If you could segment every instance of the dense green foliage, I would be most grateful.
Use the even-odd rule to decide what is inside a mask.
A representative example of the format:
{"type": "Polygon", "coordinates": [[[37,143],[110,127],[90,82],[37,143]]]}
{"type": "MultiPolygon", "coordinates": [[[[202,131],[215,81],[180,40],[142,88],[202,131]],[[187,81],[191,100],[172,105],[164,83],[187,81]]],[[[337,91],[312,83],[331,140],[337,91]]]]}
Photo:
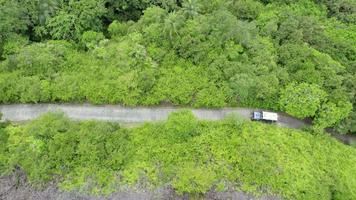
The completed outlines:
{"type": "Polygon", "coordinates": [[[27,124],[18,126],[12,125],[0,130],[0,170],[9,172],[14,166],[18,166],[26,172],[31,183],[36,186],[40,186],[53,179],[59,180],[59,185],[61,189],[97,194],[108,194],[126,185],[152,188],[169,185],[179,193],[200,194],[214,188],[221,191],[231,188],[258,194],[262,191],[289,199],[356,199],[356,173],[356,149],[342,144],[325,134],[314,135],[306,132],[246,121],[233,117],[218,122],[198,121],[188,110],[170,114],[168,121],[129,129],[121,127],[117,124],[91,121],[73,122],[60,113],[48,114],[27,124]]]}
{"type": "Polygon", "coordinates": [[[0,0],[0,52],[2,59],[0,66],[0,103],[25,102],[89,102],[97,104],[116,103],[127,105],[155,105],[166,102],[176,105],[188,105],[198,107],[246,106],[285,111],[299,118],[313,117],[320,128],[335,126],[341,133],[355,132],[356,76],[356,3],[352,0],[299,0],[295,1],[243,0],[214,0],[209,2],[201,0],[126,0],[122,1],[106,0],[0,0]]]}
{"type": "Polygon", "coordinates": [[[298,85],[292,84],[287,86],[284,90],[281,95],[280,104],[285,107],[285,111],[297,117],[302,118],[314,116],[317,110],[319,109],[322,102],[325,101],[326,93],[322,90],[317,87],[319,86],[311,85],[304,83],[298,85]]]}
{"type": "MultiPolygon", "coordinates": [[[[0,123],[0,174],[2,174],[2,172],[6,170],[7,166],[6,161],[8,159],[7,156],[7,145],[8,135],[6,131],[5,132],[6,124],[1,122],[0,123]]],[[[2,114],[0,111],[0,121],[2,118],[2,114]]]]}

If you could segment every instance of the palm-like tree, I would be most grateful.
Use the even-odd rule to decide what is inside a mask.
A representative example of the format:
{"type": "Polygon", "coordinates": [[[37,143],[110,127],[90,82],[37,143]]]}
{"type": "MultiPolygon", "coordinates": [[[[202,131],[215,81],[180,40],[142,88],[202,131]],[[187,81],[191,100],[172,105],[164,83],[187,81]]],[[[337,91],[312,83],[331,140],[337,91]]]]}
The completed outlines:
{"type": "Polygon", "coordinates": [[[38,22],[40,25],[44,25],[45,24],[47,19],[51,17],[55,12],[57,9],[59,5],[59,1],[57,0],[38,0],[36,6],[38,18],[38,22]]]}
{"type": "Polygon", "coordinates": [[[198,15],[199,13],[199,6],[197,1],[195,0],[188,0],[183,3],[183,9],[186,14],[187,14],[188,18],[192,18],[198,15]]]}
{"type": "Polygon", "coordinates": [[[172,40],[174,35],[178,35],[178,34],[177,30],[179,25],[179,21],[177,13],[173,12],[174,13],[170,13],[168,17],[165,19],[164,24],[164,31],[167,35],[168,34],[169,39],[172,40]]]}

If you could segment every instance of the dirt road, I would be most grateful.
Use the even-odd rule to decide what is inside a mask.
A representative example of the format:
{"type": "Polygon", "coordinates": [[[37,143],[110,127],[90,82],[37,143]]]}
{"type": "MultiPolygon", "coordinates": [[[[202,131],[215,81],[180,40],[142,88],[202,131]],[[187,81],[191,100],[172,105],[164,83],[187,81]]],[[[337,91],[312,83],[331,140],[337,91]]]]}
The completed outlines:
{"type": "MultiPolygon", "coordinates": [[[[169,106],[163,107],[125,107],[117,105],[102,105],[80,104],[12,104],[10,105],[0,105],[0,112],[3,113],[3,119],[15,122],[21,122],[34,119],[47,112],[63,112],[70,118],[74,120],[97,120],[118,122],[129,126],[146,122],[153,122],[166,120],[171,112],[174,112],[185,108],[169,106]]],[[[252,112],[261,109],[241,108],[204,109],[198,109],[186,108],[192,111],[197,118],[204,120],[219,120],[229,115],[234,114],[249,120],[252,112]]],[[[310,124],[280,112],[277,125],[290,128],[299,129],[310,125],[310,124]]],[[[349,144],[356,140],[356,137],[352,135],[344,135],[336,134],[331,132],[333,136],[345,143],[349,144]]]]}
{"type": "MultiPolygon", "coordinates": [[[[160,121],[166,120],[170,113],[185,108],[171,107],[124,107],[116,105],[105,105],[101,106],[85,104],[13,104],[11,105],[0,105],[0,110],[3,114],[3,119],[18,122],[31,120],[47,112],[54,112],[56,111],[63,112],[72,119],[77,120],[88,120],[92,119],[99,120],[112,121],[122,123],[138,123],[160,121]]],[[[231,114],[235,114],[247,119],[249,119],[252,112],[259,109],[237,108],[209,109],[194,109],[188,108],[194,113],[197,118],[205,120],[219,120],[231,114]]],[[[300,120],[294,118],[280,112],[278,125],[294,128],[301,128],[307,124],[300,120]]]]}
{"type": "MultiPolygon", "coordinates": [[[[100,106],[85,104],[14,104],[12,105],[0,105],[0,112],[3,113],[3,119],[15,122],[21,122],[34,119],[47,112],[63,112],[69,117],[74,120],[89,120],[91,119],[117,122],[127,124],[133,124],[147,122],[161,121],[166,120],[170,113],[185,108],[171,107],[136,107],[132,108],[115,105],[104,105],[100,106]]],[[[101,199],[143,199],[147,200],[154,199],[189,199],[186,197],[178,197],[172,190],[165,188],[152,192],[144,191],[123,191],[112,194],[110,197],[94,197],[59,191],[55,186],[51,186],[43,190],[36,190],[29,186],[24,179],[21,184],[13,187],[18,182],[18,178],[14,179],[13,175],[8,177],[0,177],[0,199],[56,199],[60,200],[65,199],[86,199],[84,200],[101,199]]],[[[252,112],[260,109],[236,108],[210,109],[194,109],[188,108],[194,113],[197,118],[207,120],[217,120],[222,119],[228,115],[235,114],[247,119],[249,119],[252,112]]],[[[258,197],[240,192],[217,193],[211,192],[206,194],[205,199],[258,199],[275,200],[280,198],[266,196],[258,197]]],[[[292,128],[302,128],[310,124],[300,120],[283,113],[279,113],[279,121],[276,125],[292,128]]],[[[344,136],[334,134],[333,135],[342,141],[344,136]]]]}

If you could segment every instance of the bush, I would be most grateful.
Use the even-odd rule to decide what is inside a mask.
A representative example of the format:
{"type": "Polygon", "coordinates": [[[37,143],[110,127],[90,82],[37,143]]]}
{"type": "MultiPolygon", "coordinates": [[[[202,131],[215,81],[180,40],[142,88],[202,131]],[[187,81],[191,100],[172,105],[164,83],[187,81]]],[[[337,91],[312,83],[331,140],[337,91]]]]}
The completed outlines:
{"type": "Polygon", "coordinates": [[[167,136],[169,141],[179,142],[183,142],[188,140],[195,136],[196,136],[197,132],[196,130],[197,126],[197,120],[195,116],[189,111],[188,110],[184,110],[180,112],[172,113],[169,117],[167,123],[165,124],[165,128],[167,136]]]}
{"type": "Polygon", "coordinates": [[[3,13],[4,22],[0,26],[0,53],[4,52],[3,59],[0,63],[0,93],[0,101],[8,103],[29,102],[82,102],[86,101],[97,104],[156,105],[163,103],[170,103],[174,105],[214,108],[228,106],[239,106],[275,110],[283,110],[299,118],[322,116],[326,110],[333,110],[339,118],[328,122],[316,122],[323,126],[335,126],[343,119],[343,132],[352,131],[352,117],[340,104],[354,104],[356,47],[354,43],[356,30],[350,19],[354,16],[351,11],[356,7],[350,0],[339,0],[331,4],[320,1],[305,0],[301,1],[267,1],[245,0],[225,1],[219,0],[207,3],[201,0],[180,2],[169,0],[122,1],[106,0],[73,0],[62,2],[51,1],[46,3],[28,0],[21,5],[17,2],[1,2],[0,9],[3,13]],[[16,83],[33,83],[33,87],[16,88],[16,83]],[[35,82],[27,77],[39,77],[40,84],[35,82]],[[27,94],[22,88],[29,89],[31,94],[27,94]],[[67,41],[53,41],[49,39],[62,39],[67,41]],[[337,6],[331,10],[332,4],[337,6]],[[81,51],[83,46],[87,51],[81,51]]]}
{"type": "Polygon", "coordinates": [[[157,82],[157,83],[153,89],[154,93],[154,98],[156,98],[158,102],[168,101],[175,105],[190,105],[193,101],[193,95],[203,87],[207,80],[205,77],[203,77],[199,69],[190,68],[186,69],[179,67],[175,67],[164,72],[164,73],[157,82]]]}
{"type": "Polygon", "coordinates": [[[20,35],[14,34],[7,38],[7,40],[3,47],[3,56],[6,57],[10,55],[18,53],[27,43],[28,45],[28,38],[24,37],[20,35]]]}
{"type": "Polygon", "coordinates": [[[17,86],[17,89],[14,91],[19,91],[20,95],[20,102],[23,103],[36,103],[41,101],[42,99],[43,101],[42,94],[42,88],[40,79],[36,76],[33,76],[29,77],[25,77],[21,79],[17,86]]]}
{"type": "Polygon", "coordinates": [[[117,36],[123,36],[127,34],[128,32],[128,28],[130,27],[130,23],[128,22],[120,22],[116,20],[115,20],[109,25],[108,30],[109,32],[112,37],[117,36]]]}
{"type": "Polygon", "coordinates": [[[8,63],[7,69],[10,71],[18,70],[22,72],[25,76],[31,76],[50,77],[54,76],[57,72],[61,71],[63,66],[65,66],[66,57],[71,53],[72,47],[70,43],[63,41],[50,41],[46,43],[36,43],[25,47],[11,57],[12,61],[8,63]]]}
{"type": "MultiPolygon", "coordinates": [[[[8,160],[9,154],[8,156],[7,148],[8,138],[9,136],[2,122],[0,122],[0,175],[1,175],[7,170],[8,166],[8,160]]],[[[2,114],[0,111],[0,121],[2,117],[2,114]]]]}
{"type": "Polygon", "coordinates": [[[104,39],[105,39],[104,34],[100,32],[90,31],[85,31],[82,36],[81,41],[85,47],[89,49],[93,49],[98,46],[99,42],[104,39]]]}
{"type": "Polygon", "coordinates": [[[222,88],[217,88],[215,85],[211,84],[208,87],[203,89],[198,92],[193,105],[196,107],[211,107],[220,108],[226,106],[228,99],[228,94],[230,93],[229,88],[223,86],[222,88]]]}
{"type": "Polygon", "coordinates": [[[0,102],[5,103],[18,102],[20,93],[17,88],[17,84],[19,79],[19,75],[16,73],[7,73],[1,74],[0,72],[0,102]]]}
{"type": "Polygon", "coordinates": [[[203,194],[211,189],[212,186],[216,180],[216,176],[214,171],[213,170],[200,167],[198,168],[192,164],[189,167],[189,163],[188,166],[185,166],[180,169],[177,173],[177,177],[172,183],[173,188],[179,192],[181,195],[183,192],[190,194],[203,194]]]}
{"type": "Polygon", "coordinates": [[[198,121],[190,111],[184,110],[170,115],[168,121],[155,124],[148,123],[140,127],[129,129],[120,128],[118,124],[92,121],[80,122],[72,122],[60,113],[48,114],[27,124],[19,126],[9,126],[0,130],[0,165],[2,169],[11,169],[15,166],[20,166],[27,174],[30,182],[35,185],[42,185],[58,177],[60,188],[66,190],[73,190],[93,194],[108,194],[115,191],[121,186],[126,184],[131,187],[137,184],[151,188],[170,185],[180,194],[202,194],[216,187],[224,190],[228,188],[252,193],[256,195],[263,193],[273,194],[286,199],[355,199],[355,174],[356,150],[340,143],[326,134],[316,134],[252,122],[242,121],[233,117],[218,122],[198,121]]]}

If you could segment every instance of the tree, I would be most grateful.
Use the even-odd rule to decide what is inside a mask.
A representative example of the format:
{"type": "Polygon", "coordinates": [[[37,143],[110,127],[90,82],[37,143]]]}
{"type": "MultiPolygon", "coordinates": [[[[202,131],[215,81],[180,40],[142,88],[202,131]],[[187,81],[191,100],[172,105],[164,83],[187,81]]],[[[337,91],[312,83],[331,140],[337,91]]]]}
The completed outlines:
{"type": "Polygon", "coordinates": [[[189,18],[193,18],[199,14],[199,8],[200,10],[199,6],[200,6],[198,2],[196,1],[198,0],[185,0],[183,3],[183,8],[184,12],[188,17],[189,18]]]}
{"type": "Polygon", "coordinates": [[[40,81],[39,77],[35,76],[31,76],[29,77],[25,77],[20,80],[17,85],[17,90],[19,91],[20,95],[20,99],[19,99],[21,103],[25,103],[29,102],[30,103],[36,103],[40,102],[42,95],[41,81],[40,81]]]}
{"type": "Polygon", "coordinates": [[[84,32],[81,38],[81,41],[85,47],[89,49],[93,49],[98,46],[99,42],[104,39],[105,39],[105,36],[100,32],[91,31],[88,31],[84,32]]]}
{"type": "Polygon", "coordinates": [[[61,70],[61,67],[65,65],[65,61],[68,55],[72,52],[73,48],[71,44],[65,41],[49,41],[45,43],[36,43],[29,45],[25,47],[20,50],[15,54],[8,58],[8,61],[6,67],[6,71],[12,71],[19,70],[23,74],[29,76],[37,75],[43,77],[50,77],[54,75],[61,70]]]}
{"type": "Polygon", "coordinates": [[[355,25],[356,19],[356,2],[352,0],[317,0],[317,2],[324,4],[327,6],[329,13],[329,15],[337,17],[339,19],[344,22],[349,23],[354,23],[355,25]]]}
{"type": "MultiPolygon", "coordinates": [[[[186,105],[198,107],[244,106],[278,110],[280,101],[279,94],[280,90],[293,82],[297,86],[302,83],[312,85],[327,93],[327,102],[334,103],[339,110],[339,102],[351,102],[355,108],[356,68],[356,27],[353,23],[355,5],[352,0],[215,0],[208,1],[203,0],[0,0],[0,29],[2,54],[0,65],[0,102],[73,101],[99,103],[122,103],[126,105],[155,105],[167,102],[176,105],[186,105]]],[[[315,117],[325,98],[316,97],[318,106],[314,106],[306,113],[296,113],[301,117],[315,117]]],[[[343,126],[352,130],[353,117],[344,120],[343,126]]],[[[288,105],[280,105],[285,110],[288,105]]],[[[292,104],[299,101],[291,99],[292,104]]],[[[296,112],[300,109],[290,108],[296,112]]]]}
{"type": "Polygon", "coordinates": [[[29,23],[28,17],[26,15],[26,8],[21,5],[18,1],[14,1],[7,0],[3,1],[0,1],[0,17],[1,21],[0,26],[0,41],[2,40],[8,35],[12,33],[19,33],[23,32],[27,30],[27,26],[29,23]]]}
{"type": "Polygon", "coordinates": [[[303,45],[291,43],[289,43],[281,46],[279,50],[279,63],[288,70],[293,81],[300,82],[298,83],[305,82],[311,84],[316,84],[323,88],[327,91],[340,87],[342,83],[342,78],[341,74],[345,67],[330,57],[330,55],[320,52],[304,44],[303,45]]]}
{"type": "Polygon", "coordinates": [[[181,15],[180,15],[175,12],[174,13],[170,13],[164,21],[164,31],[168,36],[168,37],[171,41],[174,40],[175,37],[174,36],[178,35],[178,30],[183,24],[184,20],[183,20],[181,15]]]}
{"type": "Polygon", "coordinates": [[[328,102],[323,104],[317,113],[314,123],[318,128],[324,128],[329,127],[336,124],[336,123],[341,121],[343,119],[348,116],[352,109],[352,107],[351,103],[347,102],[340,102],[336,105],[337,104],[330,102],[328,102]]]}
{"type": "Polygon", "coordinates": [[[167,11],[157,6],[152,6],[154,7],[150,7],[145,10],[143,15],[139,20],[135,27],[138,29],[142,30],[144,28],[156,23],[162,23],[165,19],[168,13],[167,11]]]}
{"type": "Polygon", "coordinates": [[[60,7],[64,2],[60,2],[60,0],[21,0],[21,3],[24,8],[26,8],[26,13],[30,21],[30,25],[31,37],[35,36],[36,37],[32,39],[38,39],[45,35],[42,34],[46,34],[44,30],[43,29],[48,19],[49,19],[54,16],[60,7]]]}
{"type": "Polygon", "coordinates": [[[256,77],[243,73],[239,74],[237,74],[230,79],[229,83],[231,88],[234,95],[237,100],[237,103],[240,104],[248,101],[249,98],[253,98],[253,94],[254,94],[252,89],[255,84],[256,80],[256,77]]]}
{"type": "Polygon", "coordinates": [[[228,5],[227,6],[236,17],[242,20],[251,20],[249,21],[256,19],[258,15],[262,12],[262,5],[260,2],[253,0],[236,0],[232,1],[229,1],[228,5]]]}
{"type": "Polygon", "coordinates": [[[13,1],[8,0],[4,1],[0,1],[0,17],[1,21],[0,26],[0,58],[2,54],[2,48],[5,43],[5,42],[10,35],[18,33],[18,34],[23,33],[29,28],[27,27],[29,23],[28,17],[26,15],[26,9],[16,1],[13,1]]]}
{"type": "Polygon", "coordinates": [[[336,130],[340,133],[344,134],[348,133],[352,133],[355,134],[356,132],[356,112],[354,111],[352,112],[351,112],[350,116],[349,116],[345,119],[339,124],[336,126],[336,130]]]}
{"type": "Polygon", "coordinates": [[[314,117],[317,111],[325,100],[327,95],[325,91],[321,90],[319,86],[311,84],[304,83],[298,84],[293,83],[288,85],[285,89],[282,90],[280,97],[279,103],[282,109],[288,113],[296,117],[301,118],[310,117],[314,117]]]}
{"type": "Polygon", "coordinates": [[[46,26],[51,36],[55,39],[78,40],[85,31],[91,30],[99,32],[102,31],[103,23],[101,19],[107,11],[104,5],[104,0],[95,1],[97,0],[79,0],[81,1],[70,0],[55,16],[47,20],[46,26]]]}
{"type": "Polygon", "coordinates": [[[125,36],[128,32],[128,30],[131,24],[129,23],[131,22],[122,22],[115,20],[109,25],[108,30],[109,32],[112,37],[117,36],[125,36]]]}
{"type": "Polygon", "coordinates": [[[118,19],[124,21],[133,20],[135,21],[139,19],[144,11],[151,7],[156,6],[162,7],[163,9],[171,11],[177,9],[179,5],[178,5],[180,1],[172,0],[119,0],[121,1],[115,0],[106,0],[106,4],[109,11],[108,16],[106,16],[110,19],[118,19]]]}

